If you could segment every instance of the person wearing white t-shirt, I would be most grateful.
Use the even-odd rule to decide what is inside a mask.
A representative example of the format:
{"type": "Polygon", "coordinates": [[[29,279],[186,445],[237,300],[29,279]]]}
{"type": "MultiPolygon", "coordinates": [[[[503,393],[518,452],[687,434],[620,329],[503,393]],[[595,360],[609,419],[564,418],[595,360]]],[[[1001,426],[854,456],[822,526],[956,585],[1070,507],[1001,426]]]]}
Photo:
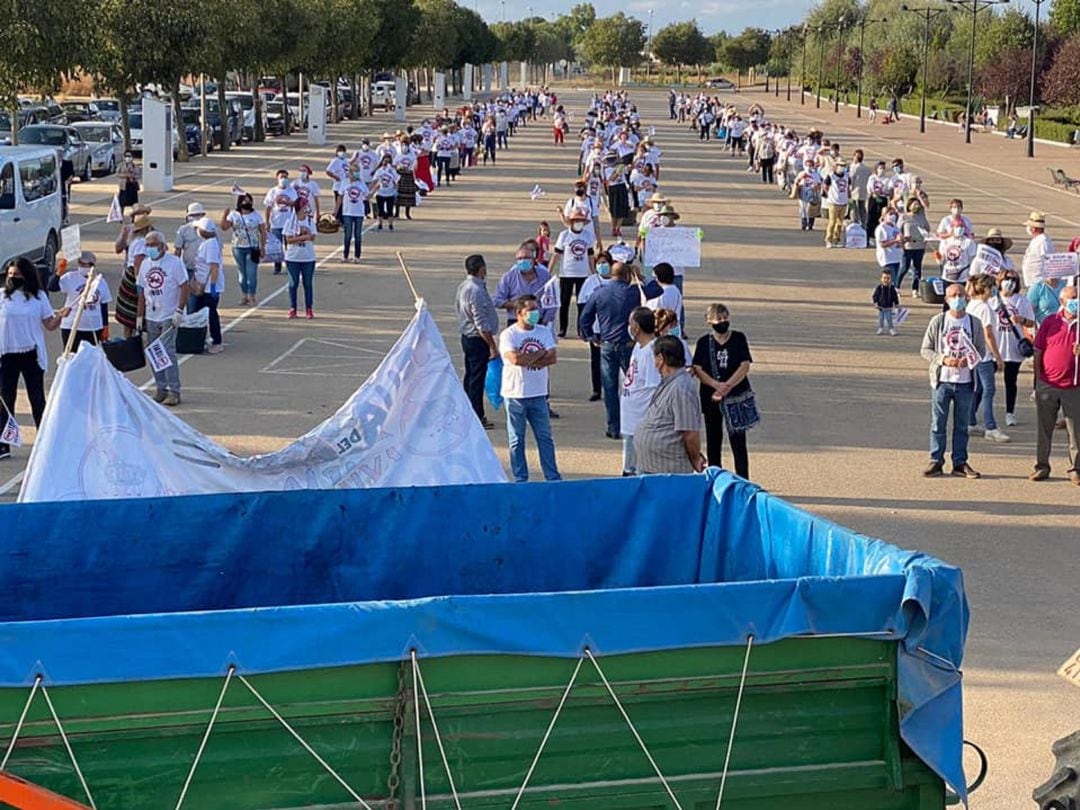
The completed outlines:
{"type": "MultiPolygon", "coordinates": [[[[44,373],[48,365],[44,331],[54,331],[69,312],[66,308],[55,314],[45,292],[41,290],[37,268],[27,258],[19,258],[8,263],[5,269],[5,283],[0,295],[0,395],[5,413],[0,414],[0,420],[6,425],[9,417],[15,414],[18,381],[21,375],[25,385],[35,425],[39,426],[45,407],[44,373]]],[[[7,444],[0,444],[0,458],[10,458],[10,449],[7,444]]]]}
{"type": "Polygon", "coordinates": [[[903,241],[900,230],[897,226],[897,219],[896,212],[889,209],[878,226],[875,230],[875,254],[879,266],[890,274],[893,286],[897,285],[900,264],[903,252],[902,247],[903,241]]]}
{"type": "Polygon", "coordinates": [[[655,330],[655,316],[653,310],[647,307],[639,307],[631,313],[628,331],[635,343],[622,385],[620,410],[620,431],[623,437],[623,456],[622,473],[623,477],[637,474],[636,462],[633,444],[633,435],[647,408],[654,392],[661,382],[660,372],[656,369],[652,350],[655,330]]]}
{"type": "MultiPolygon", "coordinates": [[[[297,197],[296,191],[290,187],[288,174],[287,170],[281,169],[276,172],[275,186],[270,189],[264,197],[263,204],[265,210],[264,215],[268,230],[273,234],[278,244],[279,249],[284,250],[284,242],[282,236],[282,229],[291,216],[297,197]]],[[[274,264],[274,274],[280,274],[282,270],[282,262],[278,259],[274,264]]]]}
{"type": "Polygon", "coordinates": [[[526,422],[531,428],[536,442],[545,481],[560,480],[550,422],[548,403],[549,367],[557,362],[556,340],[550,329],[539,323],[541,315],[537,298],[531,294],[518,298],[515,306],[516,322],[505,329],[499,336],[499,353],[503,360],[501,394],[506,401],[510,462],[514,481],[520,483],[527,482],[529,475],[525,451],[526,422]]]}
{"type": "Polygon", "coordinates": [[[998,346],[996,331],[999,316],[989,302],[994,289],[993,279],[988,276],[983,277],[973,276],[968,283],[969,299],[966,310],[983,325],[986,349],[980,361],[973,370],[974,391],[969,426],[976,427],[980,405],[983,415],[984,439],[1005,444],[1010,441],[1010,437],[998,429],[994,412],[994,399],[996,392],[996,372],[1004,367],[1004,361],[998,346]]]}
{"type": "Polygon", "coordinates": [[[1053,242],[1045,232],[1046,221],[1044,213],[1037,211],[1032,211],[1025,225],[1030,239],[1024,255],[1022,265],[1024,286],[1028,288],[1032,287],[1040,277],[1042,266],[1042,257],[1055,252],[1053,242]]]}
{"type": "MultiPolygon", "coordinates": [[[[86,298],[72,345],[72,352],[76,352],[82,342],[97,344],[104,340],[104,328],[107,321],[107,305],[113,300],[105,277],[98,274],[86,298]]],[[[75,323],[75,314],[84,291],[90,274],[96,266],[96,254],[83,250],[74,268],[70,267],[57,279],[57,289],[66,296],[63,310],[67,311],[60,324],[62,344],[66,347],[75,323]]]]}
{"type": "Polygon", "coordinates": [[[344,144],[339,144],[336,149],[334,158],[330,161],[325,170],[325,175],[332,180],[332,190],[334,194],[336,202],[340,194],[341,188],[346,179],[349,163],[347,148],[344,144]]]}
{"type": "Polygon", "coordinates": [[[951,235],[940,242],[938,249],[938,257],[941,263],[942,278],[949,282],[965,283],[970,275],[970,269],[978,248],[978,244],[965,234],[963,224],[956,223],[951,235]]]}
{"type": "Polygon", "coordinates": [[[316,221],[321,216],[320,190],[319,186],[312,178],[312,171],[310,166],[306,164],[301,164],[298,169],[298,176],[292,186],[298,197],[303,197],[307,200],[309,208],[313,210],[316,221]]]}
{"type": "Polygon", "coordinates": [[[828,207],[828,219],[825,238],[825,247],[830,248],[843,246],[844,222],[850,197],[850,177],[847,171],[847,165],[842,157],[836,157],[831,161],[832,169],[824,178],[823,183],[825,201],[828,207]]]}
{"type": "Polygon", "coordinates": [[[309,320],[313,318],[313,284],[316,259],[314,242],[317,237],[316,223],[303,200],[297,200],[293,213],[283,229],[286,247],[285,258],[289,276],[289,292],[290,306],[287,317],[294,320],[297,316],[297,292],[301,282],[304,288],[306,316],[309,320]]]}
{"type": "Polygon", "coordinates": [[[347,183],[343,186],[336,205],[335,215],[343,224],[344,237],[343,262],[350,263],[350,248],[354,247],[355,258],[351,260],[360,263],[362,244],[363,220],[371,191],[369,187],[361,178],[359,166],[353,165],[350,169],[350,177],[347,183]]]}
{"type": "Polygon", "coordinates": [[[175,349],[177,332],[182,319],[190,288],[187,271],[179,257],[167,253],[167,244],[163,234],[154,230],[146,238],[147,254],[139,269],[137,285],[138,291],[138,319],[147,336],[148,346],[159,340],[170,361],[170,365],[160,371],[153,371],[157,389],[154,400],[170,407],[180,404],[180,386],[179,365],[175,349]]]}
{"type": "MultiPolygon", "coordinates": [[[[581,210],[574,210],[568,218],[569,228],[561,232],[553,248],[553,257],[549,269],[552,274],[556,274],[556,268],[561,262],[561,269],[558,273],[560,290],[559,337],[565,337],[568,325],[570,301],[572,295],[578,295],[586,278],[595,271],[595,251],[596,239],[593,229],[588,227],[589,217],[581,210]]],[[[577,312],[580,316],[580,302],[577,312]]]]}
{"type": "Polygon", "coordinates": [[[654,277],[663,292],[659,296],[646,300],[646,306],[654,311],[661,309],[668,309],[680,315],[680,326],[682,326],[682,319],[684,310],[682,293],[676,285],[675,280],[674,268],[668,262],[660,262],[653,269],[654,277]]]}
{"type": "Polygon", "coordinates": [[[940,220],[936,233],[941,239],[952,235],[957,223],[963,226],[965,234],[970,238],[975,238],[975,233],[972,222],[963,212],[963,201],[955,198],[949,202],[949,213],[940,220]]]}
{"type": "Polygon", "coordinates": [[[223,350],[221,325],[218,308],[221,297],[225,290],[225,277],[221,244],[217,235],[217,229],[213,221],[207,217],[195,223],[197,233],[202,240],[196,255],[196,267],[192,285],[193,289],[188,305],[188,312],[192,313],[205,309],[209,309],[209,332],[211,344],[207,350],[209,354],[217,354],[223,350]]]}
{"type": "Polygon", "coordinates": [[[1020,277],[1015,270],[1003,272],[1000,278],[1000,296],[988,303],[995,312],[996,339],[1004,367],[1006,426],[1013,426],[1017,424],[1015,413],[1018,389],[1018,379],[1021,367],[1026,357],[1020,352],[1020,341],[1024,337],[1023,328],[1035,328],[1034,308],[1026,296],[1020,293],[1020,277]]]}

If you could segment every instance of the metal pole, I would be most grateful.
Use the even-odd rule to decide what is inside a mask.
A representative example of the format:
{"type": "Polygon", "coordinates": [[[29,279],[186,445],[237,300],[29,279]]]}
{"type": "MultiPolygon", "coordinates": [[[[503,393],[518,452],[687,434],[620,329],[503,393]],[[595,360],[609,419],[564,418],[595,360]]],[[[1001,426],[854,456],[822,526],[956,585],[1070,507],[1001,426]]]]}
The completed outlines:
{"type": "Polygon", "coordinates": [[[1034,158],[1034,134],[1036,91],[1036,75],[1039,29],[1039,19],[1042,0],[1034,0],[1036,7],[1034,25],[1030,82],[1029,110],[1027,140],[1027,157],[1034,158]]]}
{"type": "Polygon", "coordinates": [[[820,35],[824,32],[820,29],[818,30],[819,38],[819,58],[818,75],[817,88],[816,107],[820,109],[821,103],[821,88],[823,77],[823,66],[824,44],[824,38],[820,35]]]}
{"type": "Polygon", "coordinates": [[[839,113],[839,95],[842,51],[844,23],[844,17],[841,17],[838,22],[838,32],[835,79],[834,86],[834,113],[839,113]]]}
{"type": "Polygon", "coordinates": [[[808,31],[804,25],[802,41],[802,65],[800,75],[800,105],[805,105],[805,78],[807,47],[807,37],[808,31]]]}
{"type": "Polygon", "coordinates": [[[651,76],[651,45],[652,35],[653,9],[649,8],[649,15],[648,32],[646,54],[646,76],[647,78],[651,76]]]}
{"type": "Polygon", "coordinates": [[[786,101],[791,102],[791,75],[792,71],[791,66],[789,61],[788,71],[786,93],[786,101]]]}
{"type": "Polygon", "coordinates": [[[863,66],[865,51],[864,43],[865,37],[866,17],[864,16],[860,24],[859,66],[857,82],[857,118],[861,118],[862,106],[862,88],[863,66]]]}
{"type": "Polygon", "coordinates": [[[926,98],[928,79],[929,49],[930,45],[930,22],[932,15],[931,8],[924,9],[925,17],[924,54],[923,78],[921,91],[920,110],[920,133],[925,133],[926,129],[926,98]]]}
{"type": "Polygon", "coordinates": [[[973,72],[975,52],[975,42],[977,27],[976,22],[979,9],[979,0],[971,0],[972,25],[970,46],[969,51],[969,69],[966,108],[965,135],[965,143],[970,144],[972,131],[972,106],[973,84],[973,72]]]}

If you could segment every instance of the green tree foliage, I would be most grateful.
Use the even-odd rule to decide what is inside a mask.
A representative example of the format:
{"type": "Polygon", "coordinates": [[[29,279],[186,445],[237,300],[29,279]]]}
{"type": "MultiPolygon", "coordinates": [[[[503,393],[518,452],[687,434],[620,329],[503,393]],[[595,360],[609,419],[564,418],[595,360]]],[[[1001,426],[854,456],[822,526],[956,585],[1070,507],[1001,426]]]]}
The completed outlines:
{"type": "Polygon", "coordinates": [[[1080,0],[1054,0],[1050,9],[1050,23],[1060,35],[1067,37],[1080,32],[1080,0]]]}
{"type": "Polygon", "coordinates": [[[749,27],[736,37],[730,40],[724,45],[724,49],[722,62],[740,72],[756,66],[765,64],[768,60],[771,44],[771,39],[769,34],[761,29],[749,27]]]}
{"type": "Polygon", "coordinates": [[[594,24],[588,28],[581,44],[583,53],[587,61],[595,65],[613,68],[637,65],[641,60],[641,56],[646,40],[645,26],[641,21],[628,17],[621,11],[614,15],[596,20],[594,24]]]}
{"type": "Polygon", "coordinates": [[[558,22],[564,25],[571,45],[575,47],[581,44],[587,32],[597,20],[595,9],[590,2],[583,2],[572,7],[569,14],[560,17],[558,22]]]}
{"type": "Polygon", "coordinates": [[[372,0],[374,11],[378,21],[378,35],[374,38],[370,64],[375,69],[383,68],[391,70],[405,66],[413,46],[413,34],[421,20],[421,11],[413,0],[372,0]]]}
{"type": "Polygon", "coordinates": [[[1016,9],[1010,8],[1002,13],[991,15],[986,19],[976,39],[976,65],[980,67],[1001,59],[1004,54],[1025,50],[1029,50],[1029,60],[1033,31],[1033,21],[1028,15],[1016,9]]]}
{"type": "Polygon", "coordinates": [[[712,63],[714,54],[713,45],[701,32],[695,19],[686,22],[671,24],[662,29],[654,36],[651,46],[652,54],[663,63],[676,68],[677,79],[681,81],[681,67],[685,65],[699,65],[712,63]]]}
{"type": "Polygon", "coordinates": [[[497,59],[504,61],[527,61],[532,58],[536,43],[536,31],[529,23],[522,21],[496,23],[490,27],[498,43],[497,59]]]}

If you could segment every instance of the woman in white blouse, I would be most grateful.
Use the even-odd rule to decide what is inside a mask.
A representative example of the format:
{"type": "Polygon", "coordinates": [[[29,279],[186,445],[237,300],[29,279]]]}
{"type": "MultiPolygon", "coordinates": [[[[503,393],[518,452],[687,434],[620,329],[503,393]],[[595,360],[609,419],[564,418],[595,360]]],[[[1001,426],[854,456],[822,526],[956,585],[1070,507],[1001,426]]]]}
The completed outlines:
{"type": "MultiPolygon", "coordinates": [[[[5,270],[5,283],[0,296],[0,397],[5,412],[0,415],[0,424],[5,424],[14,413],[19,377],[24,381],[35,425],[39,425],[45,406],[44,375],[48,362],[44,332],[56,330],[70,310],[66,307],[58,313],[54,312],[45,293],[41,290],[38,272],[34,265],[23,257],[9,263],[5,270]]],[[[10,458],[10,446],[0,443],[0,458],[10,458]]]]}

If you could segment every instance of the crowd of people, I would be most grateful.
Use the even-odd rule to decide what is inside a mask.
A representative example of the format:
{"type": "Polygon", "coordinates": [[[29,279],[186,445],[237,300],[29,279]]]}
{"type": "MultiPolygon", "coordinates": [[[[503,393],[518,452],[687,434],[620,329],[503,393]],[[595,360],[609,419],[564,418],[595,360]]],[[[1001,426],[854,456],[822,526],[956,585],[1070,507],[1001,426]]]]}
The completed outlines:
{"type": "MultiPolygon", "coordinates": [[[[512,476],[519,483],[529,480],[525,449],[526,429],[532,430],[545,480],[560,479],[551,420],[560,417],[550,406],[550,374],[558,359],[559,343],[573,332],[590,347],[591,402],[602,401],[605,437],[622,443],[622,475],[689,472],[723,464],[722,451],[726,432],[737,474],[749,477],[747,433],[760,419],[748,376],[752,358],[746,335],[731,328],[730,309],[719,302],[709,306],[703,316],[707,332],[689,346],[683,297],[685,270],[647,248],[657,229],[676,227],[681,215],[660,189],[662,153],[626,92],[595,94],[583,116],[579,134],[581,147],[570,197],[556,211],[562,230],[552,242],[549,222],[540,222],[536,235],[521,242],[513,265],[498,279],[493,296],[487,290],[488,265],[480,254],[469,256],[455,302],[465,360],[464,385],[477,416],[489,430],[495,426],[485,415],[484,396],[489,363],[501,370],[497,395],[505,401],[512,476]]],[[[571,116],[555,106],[555,145],[562,146],[571,116]]]]}

